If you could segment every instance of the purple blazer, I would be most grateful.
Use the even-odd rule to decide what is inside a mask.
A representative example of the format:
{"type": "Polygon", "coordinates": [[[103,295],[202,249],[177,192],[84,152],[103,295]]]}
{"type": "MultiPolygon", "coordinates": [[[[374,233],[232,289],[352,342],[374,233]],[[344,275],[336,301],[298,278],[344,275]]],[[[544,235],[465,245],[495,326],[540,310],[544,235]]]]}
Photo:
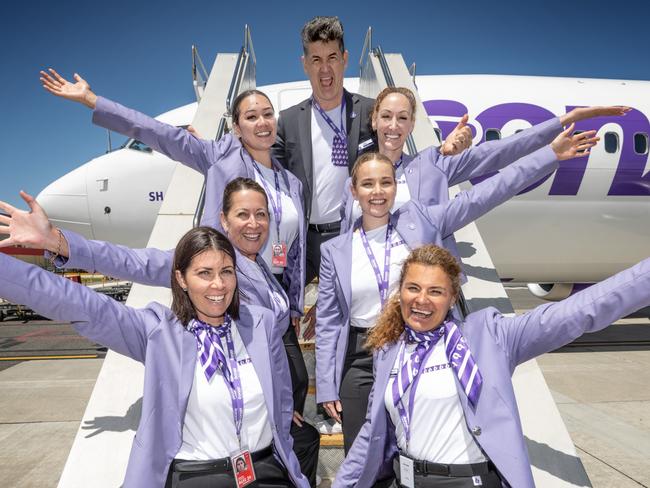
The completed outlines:
{"type": "MultiPolygon", "coordinates": [[[[512,197],[524,188],[555,170],[558,166],[555,153],[548,145],[509,167],[498,174],[476,185],[472,189],[459,193],[455,198],[436,205],[426,206],[411,200],[390,216],[394,227],[410,249],[429,244],[443,246],[445,238],[512,197]]],[[[346,233],[328,241],[321,246],[321,261],[318,291],[316,355],[317,403],[338,400],[350,325],[352,240],[353,232],[352,227],[346,233]]]]}
{"type": "MultiPolygon", "coordinates": [[[[64,230],[63,233],[69,245],[69,258],[65,260],[59,258],[54,262],[57,266],[72,269],[82,269],[99,272],[106,275],[151,286],[170,287],[170,282],[174,250],[164,251],[153,248],[134,249],[102,241],[89,240],[71,231],[64,230]]],[[[281,337],[290,325],[290,310],[281,310],[276,302],[269,297],[268,289],[274,289],[288,300],[287,296],[264,261],[258,257],[256,262],[261,268],[265,281],[260,280],[254,269],[254,263],[236,251],[236,270],[241,299],[243,303],[264,307],[274,312],[277,331],[281,337]]]]}
{"type": "MultiPolygon", "coordinates": [[[[563,130],[558,117],[556,117],[501,140],[490,141],[471,147],[457,155],[449,156],[440,155],[438,147],[432,146],[424,149],[414,156],[404,155],[402,164],[411,198],[425,205],[433,205],[445,202],[449,199],[448,188],[470,179],[496,171],[548,144],[563,130]]],[[[354,223],[352,219],[353,199],[350,188],[351,182],[349,178],[345,185],[341,211],[341,234],[345,233],[354,223]]]]}
{"type": "MultiPolygon", "coordinates": [[[[218,141],[203,140],[195,137],[184,129],[160,122],[148,116],[99,96],[93,115],[93,123],[141,141],[172,159],[192,168],[204,175],[206,185],[205,204],[201,224],[222,231],[219,218],[225,186],[236,177],[256,178],[252,159],[238,139],[231,134],[226,134],[218,141]]],[[[304,307],[304,285],[306,260],[306,228],[302,198],[302,183],[273,158],[272,162],[283,178],[299,215],[299,235],[289,250],[287,266],[283,274],[283,279],[288,289],[292,316],[302,316],[304,307]]]]}
{"type": "MultiPolygon", "coordinates": [[[[516,317],[506,317],[492,307],[470,314],[462,326],[462,330],[483,377],[483,384],[476,410],[471,407],[458,381],[457,388],[467,424],[475,440],[493,463],[509,486],[520,488],[535,488],[511,378],[517,365],[567,344],[585,333],[601,330],[616,320],[650,304],[650,258],[640,263],[598,284],[592,286],[560,302],[541,305],[529,312],[516,317]]],[[[375,381],[365,423],[337,474],[333,487],[370,487],[376,478],[392,471],[392,459],[397,452],[394,428],[384,405],[384,394],[402,339],[396,343],[389,345],[375,353],[375,381]]]]}
{"type": "MultiPolygon", "coordinates": [[[[195,336],[186,330],[170,309],[154,302],[141,310],[128,307],[106,296],[53,274],[0,253],[0,296],[16,303],[25,304],[41,314],[56,320],[71,321],[78,332],[88,338],[144,364],[145,376],[141,419],[133,442],[124,482],[125,487],[159,487],[164,486],[170,464],[182,443],[182,428],[197,361],[197,348],[195,336]]],[[[297,459],[292,450],[293,441],[290,432],[293,409],[288,362],[282,341],[274,331],[274,319],[270,311],[260,307],[242,306],[236,324],[261,384],[272,428],[275,455],[287,469],[291,480],[298,486],[307,488],[310,484],[301,473],[297,459]]]]}

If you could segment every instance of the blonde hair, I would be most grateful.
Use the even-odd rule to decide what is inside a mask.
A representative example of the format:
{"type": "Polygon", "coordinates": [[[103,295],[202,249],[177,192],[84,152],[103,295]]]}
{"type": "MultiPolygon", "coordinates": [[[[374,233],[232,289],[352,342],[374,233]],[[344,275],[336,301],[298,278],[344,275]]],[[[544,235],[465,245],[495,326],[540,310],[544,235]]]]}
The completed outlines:
{"type": "Polygon", "coordinates": [[[453,297],[458,297],[460,293],[460,280],[461,268],[455,257],[446,249],[431,244],[414,249],[404,261],[399,281],[399,288],[389,299],[385,304],[375,326],[370,331],[365,347],[372,350],[377,350],[388,344],[396,342],[404,330],[404,319],[401,312],[400,295],[403,282],[410,266],[414,264],[419,264],[427,266],[439,266],[451,280],[453,297]]]}
{"type": "Polygon", "coordinates": [[[361,166],[368,162],[372,161],[376,161],[388,164],[391,167],[393,179],[395,179],[395,169],[393,164],[391,160],[386,156],[377,152],[366,152],[357,158],[352,168],[351,173],[351,181],[352,185],[356,187],[357,179],[357,175],[359,170],[361,166]]]}

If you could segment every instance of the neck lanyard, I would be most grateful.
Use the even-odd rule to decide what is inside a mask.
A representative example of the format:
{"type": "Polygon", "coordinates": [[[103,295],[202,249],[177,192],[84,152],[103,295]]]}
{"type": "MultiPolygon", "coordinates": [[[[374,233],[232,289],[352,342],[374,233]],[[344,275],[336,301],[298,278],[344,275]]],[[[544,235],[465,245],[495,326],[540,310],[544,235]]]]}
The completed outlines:
{"type": "Polygon", "coordinates": [[[403,152],[398,162],[394,166],[395,170],[397,171],[399,169],[403,162],[403,152]]]}
{"type": "Polygon", "coordinates": [[[218,368],[222,372],[223,378],[230,395],[233,413],[233,418],[239,445],[241,446],[241,432],[243,423],[244,409],[243,391],[239,369],[234,347],[234,343],[231,330],[231,318],[226,314],[223,326],[214,327],[195,318],[190,327],[197,338],[201,352],[200,359],[205,368],[204,372],[209,382],[218,368]],[[221,341],[220,337],[225,337],[228,356],[227,358],[221,341]]]}
{"type": "Polygon", "coordinates": [[[393,227],[391,222],[389,221],[387,225],[385,241],[384,267],[383,274],[380,272],[379,267],[369,243],[365,232],[361,223],[361,219],[360,217],[358,224],[359,233],[366,253],[368,257],[374,272],[378,286],[382,308],[388,296],[390,269],[391,240],[393,227]]]}
{"type": "Polygon", "coordinates": [[[341,123],[340,124],[340,128],[336,126],[336,125],[320,105],[313,96],[312,99],[312,103],[321,116],[334,132],[334,133],[340,137],[343,143],[347,146],[347,136],[344,130],[344,115],[346,106],[345,103],[345,98],[342,98],[340,116],[341,123]]]}
{"type": "Polygon", "coordinates": [[[426,359],[433,350],[438,341],[445,335],[445,326],[441,326],[431,335],[425,335],[431,339],[417,343],[416,349],[411,355],[405,363],[404,359],[406,352],[406,347],[409,337],[408,332],[400,349],[398,372],[392,386],[392,398],[394,406],[396,406],[405,434],[407,449],[409,444],[411,435],[410,422],[413,415],[415,399],[415,395],[421,374],[420,374],[426,363],[426,359]],[[404,407],[403,397],[410,386],[408,410],[404,407]]]}
{"type": "Polygon", "coordinates": [[[260,168],[255,160],[251,158],[255,169],[259,175],[267,195],[271,204],[275,219],[278,241],[281,241],[280,232],[280,224],[282,217],[282,212],[281,191],[278,173],[280,172],[272,167],[274,175],[276,195],[275,202],[271,195],[271,191],[260,168]]]}

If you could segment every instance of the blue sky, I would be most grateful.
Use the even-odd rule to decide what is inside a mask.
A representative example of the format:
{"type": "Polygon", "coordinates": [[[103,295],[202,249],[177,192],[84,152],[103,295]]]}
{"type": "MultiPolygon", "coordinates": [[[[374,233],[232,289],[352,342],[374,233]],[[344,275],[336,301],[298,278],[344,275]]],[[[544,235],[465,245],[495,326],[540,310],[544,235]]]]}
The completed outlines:
{"type": "Polygon", "coordinates": [[[597,3],[560,1],[532,2],[494,2],[384,1],[360,2],[339,0],[306,5],[296,2],[149,1],[61,2],[5,2],[0,8],[0,199],[18,204],[18,189],[36,193],[53,180],[106,150],[106,132],[92,125],[87,108],[58,99],[44,92],[38,82],[38,70],[51,65],[67,76],[76,71],[83,75],[98,93],[153,115],[193,101],[190,49],[193,43],[197,45],[207,66],[218,52],[236,52],[241,47],[243,25],[251,25],[257,60],[257,85],[304,79],[299,59],[301,52],[299,32],[303,23],[315,15],[338,15],[344,24],[351,62],[347,75],[357,76],[357,62],[367,26],[373,26],[375,40],[388,52],[402,52],[408,64],[416,60],[420,74],[492,73],[590,77],[650,80],[650,45],[649,34],[650,6],[642,1],[597,3]]]}

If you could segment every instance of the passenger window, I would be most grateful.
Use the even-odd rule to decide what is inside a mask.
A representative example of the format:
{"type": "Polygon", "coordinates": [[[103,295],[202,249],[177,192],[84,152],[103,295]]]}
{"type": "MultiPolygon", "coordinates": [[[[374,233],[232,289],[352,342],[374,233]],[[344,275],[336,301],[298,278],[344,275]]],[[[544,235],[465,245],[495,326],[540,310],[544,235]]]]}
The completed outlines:
{"type": "Polygon", "coordinates": [[[443,140],[441,130],[438,128],[433,128],[434,132],[437,136],[439,140],[440,141],[442,142],[443,140]]]}
{"type": "Polygon", "coordinates": [[[641,155],[648,154],[648,134],[644,133],[634,133],[634,147],[635,153],[641,155]]]}
{"type": "Polygon", "coordinates": [[[616,153],[618,149],[619,145],[619,140],[618,135],[614,132],[606,132],[604,138],[605,151],[608,153],[616,153]]]}
{"type": "Polygon", "coordinates": [[[486,130],[485,139],[487,141],[497,140],[501,139],[501,134],[499,130],[497,129],[488,129],[486,130]]]}
{"type": "Polygon", "coordinates": [[[128,146],[131,150],[132,149],[144,152],[152,152],[152,150],[149,146],[142,142],[138,140],[133,140],[131,144],[128,146]]]}

